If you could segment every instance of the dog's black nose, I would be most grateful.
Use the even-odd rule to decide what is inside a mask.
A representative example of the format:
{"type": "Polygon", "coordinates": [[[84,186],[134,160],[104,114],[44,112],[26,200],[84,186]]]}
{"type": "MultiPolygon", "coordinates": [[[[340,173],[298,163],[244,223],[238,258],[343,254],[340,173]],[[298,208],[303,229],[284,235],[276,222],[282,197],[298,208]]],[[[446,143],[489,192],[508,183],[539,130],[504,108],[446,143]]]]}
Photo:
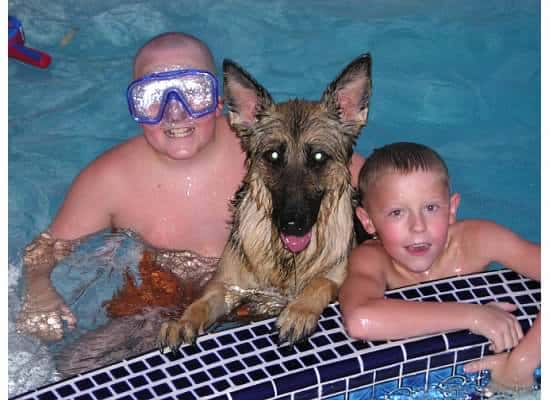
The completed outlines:
{"type": "Polygon", "coordinates": [[[289,213],[281,216],[279,223],[279,227],[282,233],[287,235],[302,236],[307,233],[307,219],[305,216],[295,213],[289,213]]]}

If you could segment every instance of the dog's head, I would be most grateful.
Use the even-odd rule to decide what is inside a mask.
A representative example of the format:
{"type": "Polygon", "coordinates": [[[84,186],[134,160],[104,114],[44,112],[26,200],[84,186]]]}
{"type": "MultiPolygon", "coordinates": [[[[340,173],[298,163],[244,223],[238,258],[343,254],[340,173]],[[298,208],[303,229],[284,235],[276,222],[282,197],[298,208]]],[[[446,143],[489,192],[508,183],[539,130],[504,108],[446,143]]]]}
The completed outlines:
{"type": "Polygon", "coordinates": [[[354,145],[361,129],[367,121],[369,99],[371,92],[371,59],[369,54],[364,54],[352,61],[326,89],[319,101],[293,100],[282,103],[274,103],[269,92],[241,67],[232,61],[224,59],[224,95],[229,114],[229,122],[240,138],[247,157],[248,173],[244,183],[260,180],[271,195],[271,218],[278,230],[286,248],[295,253],[302,251],[309,243],[323,199],[328,192],[341,190],[351,184],[349,167],[354,145]]]}

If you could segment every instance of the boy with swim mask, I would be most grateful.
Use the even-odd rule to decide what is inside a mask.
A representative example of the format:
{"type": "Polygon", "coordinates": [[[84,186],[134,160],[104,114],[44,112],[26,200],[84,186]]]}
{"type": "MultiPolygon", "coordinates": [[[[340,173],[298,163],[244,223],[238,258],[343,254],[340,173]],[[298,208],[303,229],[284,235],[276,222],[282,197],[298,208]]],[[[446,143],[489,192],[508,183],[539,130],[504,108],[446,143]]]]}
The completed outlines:
{"type": "Polygon", "coordinates": [[[450,330],[466,329],[489,338],[494,355],[464,366],[467,373],[490,368],[495,383],[512,388],[533,385],[533,371],[540,362],[540,315],[525,337],[512,312],[517,306],[507,303],[492,303],[485,305],[455,303],[416,302],[383,298],[386,290],[432,280],[483,271],[490,262],[497,262],[533,279],[540,280],[540,245],[526,241],[504,227],[485,220],[456,220],[456,214],[461,199],[458,193],[451,194],[447,167],[439,155],[428,147],[413,143],[394,143],[375,150],[367,159],[361,171],[359,185],[362,205],[356,213],[366,231],[375,237],[354,248],[351,255],[348,275],[340,290],[339,297],[346,329],[352,337],[371,340],[392,340],[450,330]],[[510,353],[502,351],[514,348],[510,353]]]}
{"type": "Polygon", "coordinates": [[[71,251],[80,239],[107,228],[126,230],[138,236],[149,247],[155,250],[157,263],[170,270],[183,280],[189,279],[202,285],[211,277],[228,235],[227,222],[230,218],[228,204],[244,175],[244,157],[239,142],[222,114],[222,108],[212,55],[205,44],[192,36],[181,33],[166,33],[153,38],[138,51],[134,61],[133,82],[128,86],[127,99],[131,115],[140,125],[142,133],[107,151],[85,168],[73,182],[57,215],[46,232],[42,233],[26,248],[24,256],[25,282],[24,302],[18,321],[19,330],[51,341],[63,337],[63,319],[71,329],[76,325],[76,318],[53,287],[49,276],[58,261],[71,251]]]}

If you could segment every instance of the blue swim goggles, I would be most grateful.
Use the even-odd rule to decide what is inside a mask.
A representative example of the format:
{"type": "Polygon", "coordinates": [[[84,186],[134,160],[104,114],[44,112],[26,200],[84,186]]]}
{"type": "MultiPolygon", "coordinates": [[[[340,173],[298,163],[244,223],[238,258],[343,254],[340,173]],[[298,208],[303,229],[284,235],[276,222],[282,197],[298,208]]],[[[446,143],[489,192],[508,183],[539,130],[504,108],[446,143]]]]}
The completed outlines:
{"type": "Polygon", "coordinates": [[[214,75],[208,71],[193,69],[178,69],[169,71],[151,73],[130,83],[127,90],[127,98],[130,114],[136,122],[144,124],[157,124],[162,120],[167,104],[173,100],[177,100],[192,118],[198,118],[215,111],[218,105],[218,82],[214,75]]]}

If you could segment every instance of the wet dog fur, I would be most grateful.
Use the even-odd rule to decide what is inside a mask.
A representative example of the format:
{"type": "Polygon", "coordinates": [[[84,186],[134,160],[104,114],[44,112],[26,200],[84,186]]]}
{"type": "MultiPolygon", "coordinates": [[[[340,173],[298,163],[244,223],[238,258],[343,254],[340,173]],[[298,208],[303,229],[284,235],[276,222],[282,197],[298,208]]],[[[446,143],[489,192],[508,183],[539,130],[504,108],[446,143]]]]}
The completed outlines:
{"type": "Polygon", "coordinates": [[[278,312],[279,341],[296,342],[313,333],[322,310],[336,297],[338,289],[345,277],[349,254],[354,244],[353,198],[354,194],[349,167],[356,139],[367,120],[369,99],[371,94],[371,59],[369,54],[363,54],[352,61],[326,89],[319,102],[297,99],[275,104],[268,91],[240,66],[228,59],[223,62],[225,102],[228,108],[230,125],[240,138],[246,154],[247,173],[232,203],[233,218],[229,240],[223,252],[217,272],[206,288],[201,298],[192,303],[178,320],[162,323],[158,339],[160,346],[175,349],[183,342],[191,343],[213,323],[246,300],[246,294],[258,290],[272,290],[288,299],[278,312]]]}

